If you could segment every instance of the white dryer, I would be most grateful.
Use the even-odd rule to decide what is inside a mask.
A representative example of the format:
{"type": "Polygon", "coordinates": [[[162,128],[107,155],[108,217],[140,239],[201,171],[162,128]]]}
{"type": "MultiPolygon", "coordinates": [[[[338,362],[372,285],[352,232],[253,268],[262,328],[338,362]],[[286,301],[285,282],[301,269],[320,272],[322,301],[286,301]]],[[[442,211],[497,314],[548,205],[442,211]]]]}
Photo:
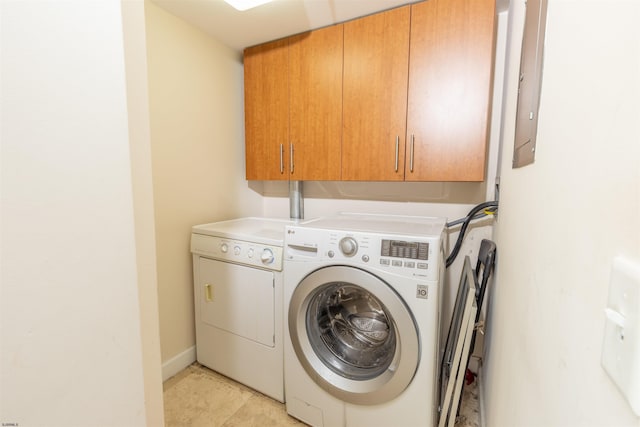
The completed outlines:
{"type": "Polygon", "coordinates": [[[285,225],[293,223],[288,220],[265,218],[241,218],[233,220],[199,225],[192,227],[191,248],[193,255],[196,344],[198,362],[210,368],[282,402],[284,401],[283,364],[283,304],[282,249],[285,225]]]}
{"type": "Polygon", "coordinates": [[[445,219],[437,218],[357,214],[343,214],[335,217],[318,219],[286,227],[284,256],[285,346],[285,383],[286,405],[289,414],[313,426],[411,426],[432,427],[437,421],[437,402],[441,290],[444,273],[444,239],[445,219]]]}

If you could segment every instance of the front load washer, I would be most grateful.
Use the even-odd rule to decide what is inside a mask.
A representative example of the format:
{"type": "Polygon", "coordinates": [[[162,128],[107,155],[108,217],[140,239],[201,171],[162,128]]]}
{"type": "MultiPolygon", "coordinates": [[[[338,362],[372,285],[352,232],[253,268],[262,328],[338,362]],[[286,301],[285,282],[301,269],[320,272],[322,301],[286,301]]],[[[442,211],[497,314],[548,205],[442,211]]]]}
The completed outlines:
{"type": "Polygon", "coordinates": [[[440,360],[438,347],[440,326],[441,289],[444,275],[444,240],[445,219],[437,218],[358,214],[342,214],[286,227],[284,253],[285,348],[285,383],[286,405],[289,414],[313,426],[411,426],[432,427],[437,421],[437,382],[440,360]]]}
{"type": "Polygon", "coordinates": [[[288,220],[264,218],[242,218],[233,220],[193,226],[190,247],[193,254],[197,362],[284,403],[283,362],[283,302],[282,249],[285,225],[293,223],[288,220]]]}

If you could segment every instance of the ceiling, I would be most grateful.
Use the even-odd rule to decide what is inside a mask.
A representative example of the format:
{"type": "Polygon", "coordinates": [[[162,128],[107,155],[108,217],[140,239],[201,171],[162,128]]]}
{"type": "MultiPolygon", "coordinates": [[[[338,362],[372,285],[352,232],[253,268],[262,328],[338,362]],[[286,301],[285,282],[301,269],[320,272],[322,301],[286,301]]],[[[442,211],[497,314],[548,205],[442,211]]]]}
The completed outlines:
{"type": "MultiPolygon", "coordinates": [[[[155,4],[206,32],[221,42],[237,51],[241,51],[246,47],[272,40],[345,21],[402,5],[415,2],[419,0],[274,0],[270,3],[242,12],[238,11],[222,0],[150,0],[155,4]]],[[[499,8],[501,3],[508,3],[509,0],[497,0],[499,8]]]]}
{"type": "Polygon", "coordinates": [[[152,0],[155,4],[204,31],[231,48],[240,51],[249,46],[333,24],[412,2],[411,0],[279,0],[242,12],[238,11],[222,0],[152,0]]]}

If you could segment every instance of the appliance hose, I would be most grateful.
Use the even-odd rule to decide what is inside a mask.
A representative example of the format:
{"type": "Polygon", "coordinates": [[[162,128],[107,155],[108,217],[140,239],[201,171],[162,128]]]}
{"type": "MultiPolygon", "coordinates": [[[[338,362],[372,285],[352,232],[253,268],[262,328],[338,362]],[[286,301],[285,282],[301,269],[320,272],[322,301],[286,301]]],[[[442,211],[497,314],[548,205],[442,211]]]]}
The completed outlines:
{"type": "Polygon", "coordinates": [[[494,214],[498,208],[498,201],[489,201],[480,204],[472,208],[466,217],[451,222],[446,224],[447,228],[463,223],[453,249],[446,260],[446,266],[447,268],[453,263],[459,252],[467,229],[471,221],[477,219],[485,217],[485,216],[494,214]]]}

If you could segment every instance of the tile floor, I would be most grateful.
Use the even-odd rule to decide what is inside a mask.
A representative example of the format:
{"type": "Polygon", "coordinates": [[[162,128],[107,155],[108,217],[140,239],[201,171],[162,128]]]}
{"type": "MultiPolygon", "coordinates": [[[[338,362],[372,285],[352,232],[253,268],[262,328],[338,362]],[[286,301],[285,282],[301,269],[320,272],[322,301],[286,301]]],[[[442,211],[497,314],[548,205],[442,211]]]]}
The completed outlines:
{"type": "MultiPolygon", "coordinates": [[[[307,426],[288,415],[284,405],[249,388],[233,381],[201,365],[195,363],[164,383],[165,427],[284,427],[307,426]]],[[[474,383],[464,388],[461,412],[456,423],[456,427],[479,427],[479,420],[477,388],[474,383]]]]}

